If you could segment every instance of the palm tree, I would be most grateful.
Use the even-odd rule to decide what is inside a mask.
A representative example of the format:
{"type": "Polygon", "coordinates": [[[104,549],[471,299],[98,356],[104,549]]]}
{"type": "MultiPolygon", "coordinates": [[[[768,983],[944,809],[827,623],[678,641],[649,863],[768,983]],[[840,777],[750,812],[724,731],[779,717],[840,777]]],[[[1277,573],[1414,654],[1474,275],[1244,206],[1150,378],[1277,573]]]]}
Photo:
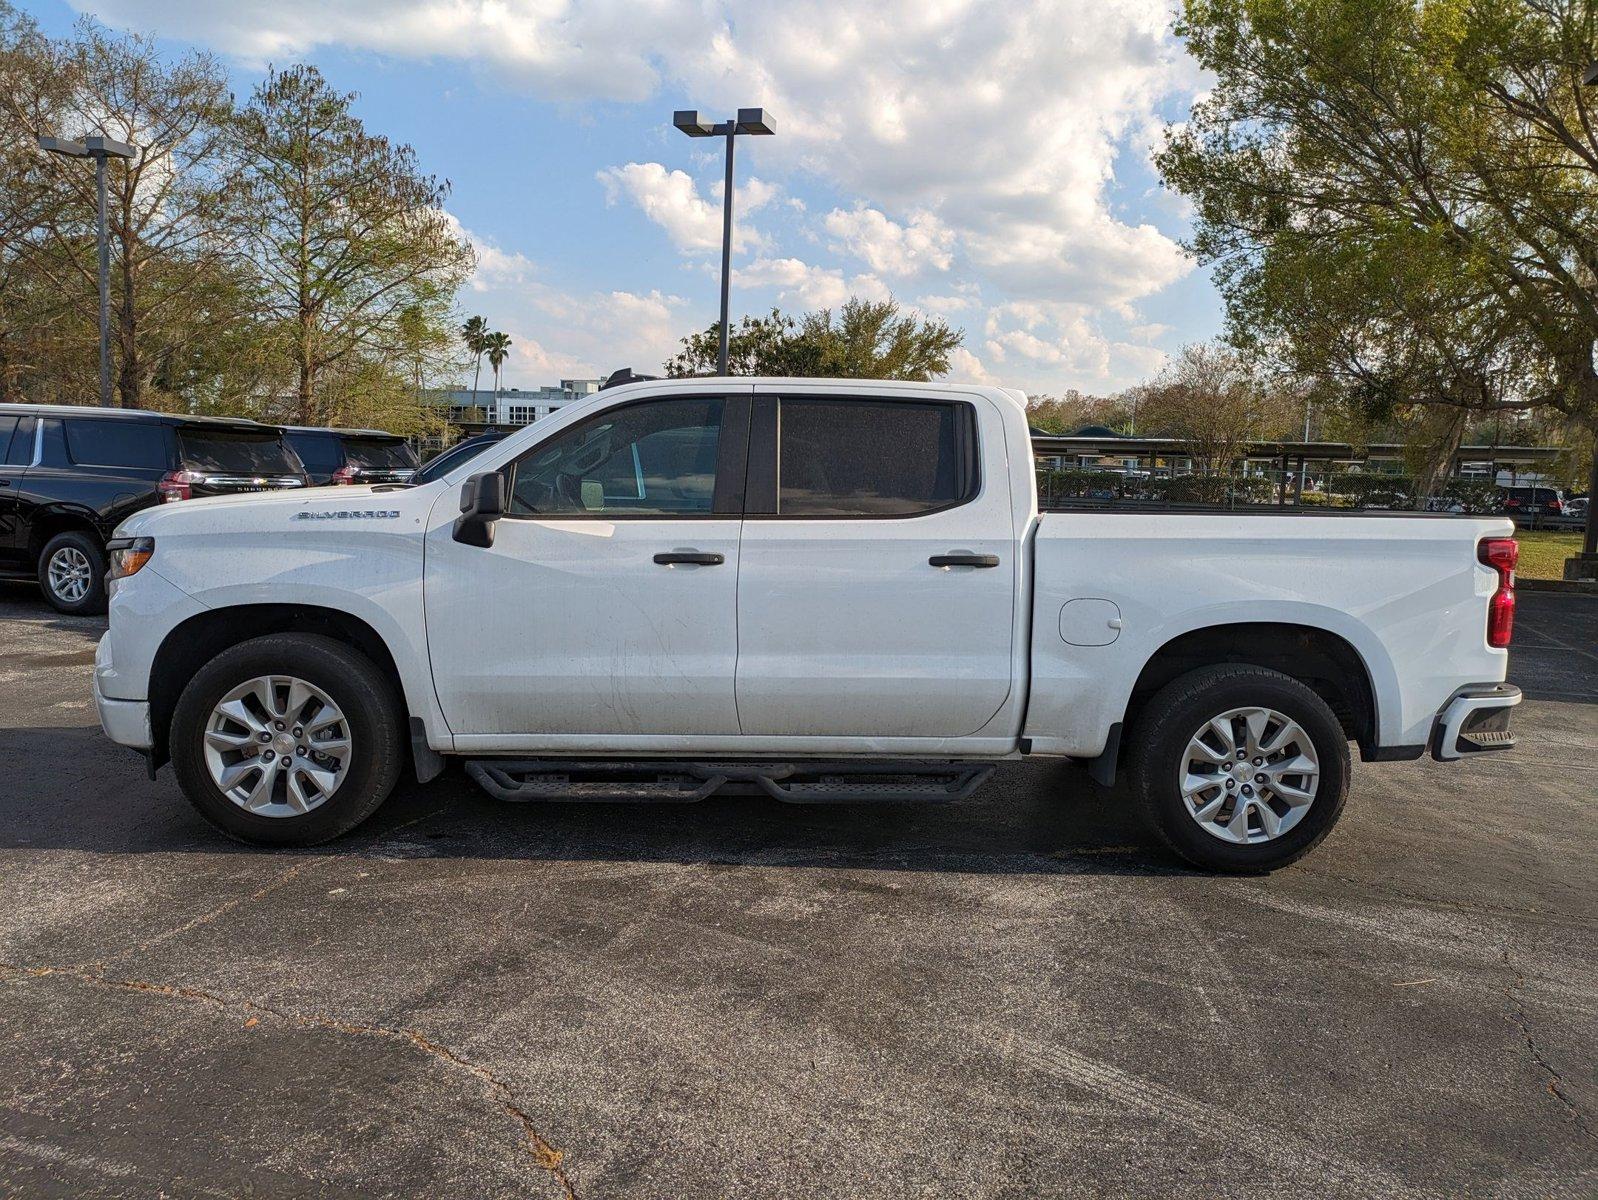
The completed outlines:
{"type": "Polygon", "coordinates": [[[496,331],[485,335],[484,347],[494,374],[496,400],[500,389],[501,369],[512,344],[511,338],[503,332],[496,331]]]}
{"type": "Polygon", "coordinates": [[[483,354],[487,348],[486,340],[489,335],[489,329],[485,318],[479,315],[470,317],[461,327],[461,335],[468,351],[473,353],[476,361],[472,394],[473,406],[477,407],[478,385],[483,354]]]}

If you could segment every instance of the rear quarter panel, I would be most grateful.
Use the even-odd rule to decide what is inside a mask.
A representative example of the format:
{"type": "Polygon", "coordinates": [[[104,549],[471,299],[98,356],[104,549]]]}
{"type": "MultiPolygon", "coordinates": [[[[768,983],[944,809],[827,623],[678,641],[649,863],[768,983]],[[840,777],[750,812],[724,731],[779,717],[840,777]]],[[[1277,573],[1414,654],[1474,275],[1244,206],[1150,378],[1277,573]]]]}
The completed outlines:
{"type": "Polygon", "coordinates": [[[1272,515],[1052,513],[1043,517],[1034,539],[1034,617],[1031,641],[1033,682],[1025,732],[1037,752],[1090,756],[1103,752],[1110,727],[1122,719],[1139,673],[1161,647],[1182,634],[1206,627],[1253,622],[1300,624],[1329,631],[1348,641],[1366,665],[1376,703],[1378,746],[1418,745],[1426,742],[1434,715],[1454,690],[1466,683],[1502,681],[1508,654],[1485,644],[1486,603],[1496,586],[1496,574],[1475,560],[1480,538],[1512,534],[1510,521],[1455,518],[1272,515]],[[1123,627],[1108,645],[1080,646],[1066,643],[1059,628],[1063,605],[1074,598],[1108,599],[1119,608],[1123,627]]]}

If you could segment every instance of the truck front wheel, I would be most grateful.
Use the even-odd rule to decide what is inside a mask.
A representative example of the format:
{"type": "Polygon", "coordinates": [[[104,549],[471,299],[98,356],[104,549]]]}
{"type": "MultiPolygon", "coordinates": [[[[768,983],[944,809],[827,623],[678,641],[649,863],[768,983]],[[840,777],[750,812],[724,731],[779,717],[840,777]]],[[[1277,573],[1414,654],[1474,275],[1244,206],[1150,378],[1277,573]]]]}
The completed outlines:
{"type": "Polygon", "coordinates": [[[204,818],[227,834],[243,841],[277,845],[313,845],[341,835],[371,816],[393,789],[403,760],[400,705],[390,683],[368,659],[332,639],[314,635],[284,634],[259,637],[224,651],[198,671],[182,693],[174,713],[170,736],[171,759],[184,793],[204,818]]]}
{"type": "Polygon", "coordinates": [[[1298,860],[1324,838],[1338,819],[1346,798],[1350,767],[1347,735],[1324,700],[1303,683],[1279,672],[1240,663],[1198,669],[1173,681],[1153,697],[1138,718],[1129,752],[1131,782],[1158,834],[1179,856],[1204,869],[1248,873],[1269,872],[1298,860]]]}

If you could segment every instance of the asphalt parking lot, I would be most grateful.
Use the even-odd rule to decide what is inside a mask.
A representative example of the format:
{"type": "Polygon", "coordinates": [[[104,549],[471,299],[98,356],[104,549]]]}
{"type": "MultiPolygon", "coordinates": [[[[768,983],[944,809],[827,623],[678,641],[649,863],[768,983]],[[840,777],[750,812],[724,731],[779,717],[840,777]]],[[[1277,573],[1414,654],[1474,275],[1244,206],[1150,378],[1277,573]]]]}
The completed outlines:
{"type": "Polygon", "coordinates": [[[1267,879],[1226,879],[1186,872],[1128,817],[1124,795],[1099,789],[1069,764],[1015,764],[970,802],[945,808],[794,808],[745,798],[681,807],[502,806],[458,775],[402,788],[373,821],[343,841],[308,852],[263,852],[226,843],[190,812],[169,771],[148,782],[139,759],[101,737],[87,696],[97,621],[54,617],[28,587],[0,585],[0,1194],[31,1196],[545,1195],[586,1197],[1405,1196],[1594,1196],[1598,1184],[1598,599],[1524,593],[1511,677],[1526,690],[1517,752],[1461,764],[1362,765],[1340,828],[1309,860],[1267,879]]]}

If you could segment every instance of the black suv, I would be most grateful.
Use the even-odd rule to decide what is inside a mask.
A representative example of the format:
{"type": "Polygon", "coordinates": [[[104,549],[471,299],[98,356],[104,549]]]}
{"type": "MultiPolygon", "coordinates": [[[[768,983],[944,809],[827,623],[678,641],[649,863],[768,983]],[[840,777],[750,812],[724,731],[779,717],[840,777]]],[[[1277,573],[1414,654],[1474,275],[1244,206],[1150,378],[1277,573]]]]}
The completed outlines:
{"type": "Polygon", "coordinates": [[[347,484],[384,484],[408,482],[419,464],[415,453],[403,437],[379,430],[288,427],[286,437],[303,462],[312,486],[347,484]]]}
{"type": "Polygon", "coordinates": [[[306,486],[305,470],[279,428],[247,420],[89,407],[0,404],[0,577],[37,578],[48,601],[62,613],[99,613],[105,609],[105,544],[117,524],[135,511],[161,503],[198,497],[306,486]]]}

